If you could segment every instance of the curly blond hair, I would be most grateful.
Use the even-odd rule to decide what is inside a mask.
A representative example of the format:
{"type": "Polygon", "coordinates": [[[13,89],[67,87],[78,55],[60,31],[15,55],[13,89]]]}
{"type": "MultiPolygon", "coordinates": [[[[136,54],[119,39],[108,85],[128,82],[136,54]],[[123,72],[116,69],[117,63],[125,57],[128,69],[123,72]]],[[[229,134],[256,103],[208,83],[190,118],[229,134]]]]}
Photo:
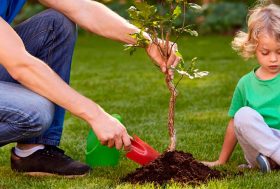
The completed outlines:
{"type": "Polygon", "coordinates": [[[263,6],[265,5],[260,5],[249,11],[248,20],[248,32],[239,31],[232,42],[232,48],[236,51],[243,57],[247,59],[254,57],[257,45],[258,45],[258,38],[260,33],[265,33],[273,37],[278,41],[280,41],[280,8],[279,6],[274,4],[269,4],[271,5],[263,6]]]}

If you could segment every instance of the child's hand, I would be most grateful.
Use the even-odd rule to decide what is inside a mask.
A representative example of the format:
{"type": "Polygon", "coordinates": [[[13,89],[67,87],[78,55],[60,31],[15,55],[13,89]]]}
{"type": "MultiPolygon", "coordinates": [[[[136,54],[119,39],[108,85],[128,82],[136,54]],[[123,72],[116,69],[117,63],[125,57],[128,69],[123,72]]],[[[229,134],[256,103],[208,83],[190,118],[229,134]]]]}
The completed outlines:
{"type": "Polygon", "coordinates": [[[211,167],[218,166],[224,164],[222,163],[218,160],[212,162],[202,161],[200,162],[209,167],[211,167]]]}

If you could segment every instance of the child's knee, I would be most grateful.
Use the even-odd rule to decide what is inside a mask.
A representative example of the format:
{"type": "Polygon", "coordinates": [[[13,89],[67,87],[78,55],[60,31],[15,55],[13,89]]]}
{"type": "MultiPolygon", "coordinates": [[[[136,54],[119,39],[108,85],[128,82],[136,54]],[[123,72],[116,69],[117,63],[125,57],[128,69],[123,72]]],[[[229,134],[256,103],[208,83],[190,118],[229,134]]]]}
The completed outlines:
{"type": "Polygon", "coordinates": [[[251,126],[254,121],[253,121],[257,115],[255,110],[249,107],[246,106],[241,108],[235,113],[234,118],[234,125],[235,129],[240,130],[244,127],[248,128],[249,127],[251,126]]]}

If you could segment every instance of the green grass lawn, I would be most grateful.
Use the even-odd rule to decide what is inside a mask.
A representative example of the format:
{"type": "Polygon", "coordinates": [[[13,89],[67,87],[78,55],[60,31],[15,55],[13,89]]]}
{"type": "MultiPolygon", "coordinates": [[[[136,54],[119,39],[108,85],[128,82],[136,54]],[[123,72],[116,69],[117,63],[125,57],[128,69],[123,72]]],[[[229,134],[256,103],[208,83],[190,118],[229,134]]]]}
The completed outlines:
{"type": "MultiPolygon", "coordinates": [[[[169,139],[167,131],[167,118],[169,94],[164,82],[164,77],[145,55],[143,50],[137,51],[135,55],[129,56],[129,52],[124,52],[121,44],[83,33],[79,38],[76,48],[72,68],[71,85],[82,94],[92,99],[103,107],[107,112],[120,114],[123,118],[128,131],[131,135],[136,134],[162,153],[168,145],[169,139]]],[[[176,109],[177,149],[192,153],[197,160],[217,160],[228,120],[227,112],[235,86],[241,76],[253,69],[255,65],[254,61],[245,62],[231,50],[230,43],[232,37],[216,36],[195,38],[184,38],[179,43],[180,50],[187,60],[197,56],[200,70],[208,70],[210,73],[208,77],[196,80],[185,79],[180,83],[176,109]]],[[[142,185],[132,185],[120,183],[119,179],[136,169],[138,165],[126,158],[123,151],[118,167],[97,168],[90,174],[84,178],[72,179],[57,177],[47,177],[35,178],[11,172],[9,160],[11,147],[15,144],[11,144],[0,148],[0,189],[21,188],[52,188],[56,189],[75,188],[155,188],[152,184],[142,185]]],[[[72,157],[81,161],[85,161],[86,140],[89,129],[88,125],[81,120],[67,114],[65,123],[65,127],[61,143],[61,147],[72,157]]],[[[198,188],[279,188],[279,173],[274,173],[265,175],[255,171],[246,171],[243,176],[230,177],[219,181],[212,181],[198,188]]],[[[245,162],[240,147],[238,146],[228,164],[219,168],[220,170],[237,171],[237,165],[245,162]]],[[[181,188],[176,184],[170,184],[164,188],[181,188]]]]}

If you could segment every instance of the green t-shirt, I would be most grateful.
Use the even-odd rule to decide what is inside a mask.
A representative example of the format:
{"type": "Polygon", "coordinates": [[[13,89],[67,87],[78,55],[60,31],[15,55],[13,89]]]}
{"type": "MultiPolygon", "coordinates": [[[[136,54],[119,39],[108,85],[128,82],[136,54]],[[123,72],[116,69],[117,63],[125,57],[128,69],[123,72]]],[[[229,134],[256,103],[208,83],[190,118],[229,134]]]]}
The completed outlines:
{"type": "Polygon", "coordinates": [[[255,70],[247,74],[240,79],[238,83],[234,92],[230,108],[228,114],[230,117],[234,117],[235,113],[241,108],[245,106],[250,107],[260,113],[263,117],[268,126],[272,128],[279,129],[280,131],[280,73],[272,79],[268,80],[260,80],[255,74],[255,70]]]}

